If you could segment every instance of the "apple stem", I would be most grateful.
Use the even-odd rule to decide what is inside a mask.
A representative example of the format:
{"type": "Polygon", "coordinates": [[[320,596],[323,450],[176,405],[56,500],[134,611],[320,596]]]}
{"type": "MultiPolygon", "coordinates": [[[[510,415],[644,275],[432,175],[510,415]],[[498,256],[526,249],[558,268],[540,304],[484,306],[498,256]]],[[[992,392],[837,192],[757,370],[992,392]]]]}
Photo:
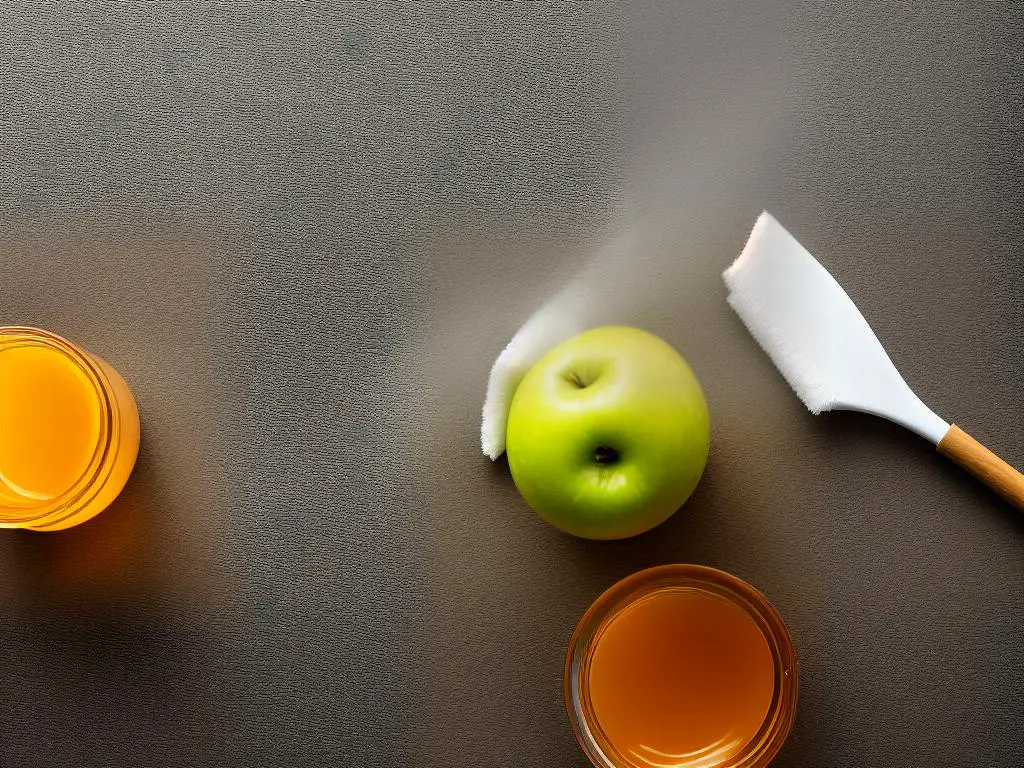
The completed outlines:
{"type": "Polygon", "coordinates": [[[598,464],[612,464],[619,460],[619,454],[615,449],[605,446],[600,446],[596,448],[594,456],[595,460],[598,464]]]}

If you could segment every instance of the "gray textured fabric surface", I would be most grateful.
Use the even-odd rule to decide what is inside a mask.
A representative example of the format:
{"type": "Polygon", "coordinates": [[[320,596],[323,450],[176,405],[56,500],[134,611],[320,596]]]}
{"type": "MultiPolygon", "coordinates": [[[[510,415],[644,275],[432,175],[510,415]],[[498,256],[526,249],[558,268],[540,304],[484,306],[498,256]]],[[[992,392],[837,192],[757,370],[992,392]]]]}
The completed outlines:
{"type": "Polygon", "coordinates": [[[0,323],[32,323],[69,336],[114,364],[135,389],[145,430],[138,468],[119,502],[93,522],[61,535],[0,535],[0,764],[14,766],[583,766],[562,711],[560,676],[566,639],[587,604],[616,579],[647,565],[683,560],[725,567],[763,588],[789,622],[801,659],[800,715],[776,766],[1024,765],[1024,520],[909,433],[859,415],[809,416],[727,308],[719,279],[761,208],[768,207],[840,278],[921,397],[1017,465],[1024,464],[1022,277],[1022,12],[1011,5],[824,3],[597,4],[555,9],[477,5],[160,8],[93,3],[87,11],[32,1],[0,9],[0,323]],[[526,316],[624,230],[636,235],[636,258],[659,267],[644,302],[621,301],[614,278],[629,260],[594,278],[615,319],[655,330],[684,352],[705,385],[713,419],[713,454],[702,486],[681,513],[652,534],[617,544],[574,541],[545,526],[520,502],[504,467],[478,454],[478,415],[489,363],[526,316]]]}

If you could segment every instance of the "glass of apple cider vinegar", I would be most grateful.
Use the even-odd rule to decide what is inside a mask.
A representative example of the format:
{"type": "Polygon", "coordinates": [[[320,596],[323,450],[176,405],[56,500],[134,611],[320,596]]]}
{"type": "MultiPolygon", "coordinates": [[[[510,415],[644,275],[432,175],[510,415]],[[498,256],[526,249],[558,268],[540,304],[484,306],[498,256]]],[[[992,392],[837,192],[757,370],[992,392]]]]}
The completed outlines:
{"type": "Polygon", "coordinates": [[[135,401],[124,379],[107,363],[57,335],[30,327],[0,327],[0,527],[52,531],[65,529],[88,520],[108,506],[123,488],[136,460],[139,443],[139,417],[135,401]]]}
{"type": "Polygon", "coordinates": [[[567,711],[577,739],[593,765],[599,768],[763,768],[778,753],[794,722],[797,699],[797,661],[789,633],[778,613],[758,590],[736,577],[713,568],[694,565],[667,565],[635,573],[604,592],[583,616],[570,642],[564,680],[567,711]]]}

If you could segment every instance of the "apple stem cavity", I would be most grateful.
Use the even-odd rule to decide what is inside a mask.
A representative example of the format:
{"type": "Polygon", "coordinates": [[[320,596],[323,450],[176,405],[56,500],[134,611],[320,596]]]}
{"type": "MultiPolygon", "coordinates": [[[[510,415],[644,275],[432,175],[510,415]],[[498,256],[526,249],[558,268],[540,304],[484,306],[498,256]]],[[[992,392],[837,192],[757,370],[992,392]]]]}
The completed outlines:
{"type": "Polygon", "coordinates": [[[604,446],[600,446],[595,449],[594,458],[597,463],[603,465],[615,464],[620,458],[618,451],[610,447],[604,446]]]}
{"type": "Polygon", "coordinates": [[[569,372],[568,377],[570,382],[580,389],[586,388],[587,384],[578,373],[574,372],[569,372]]]}

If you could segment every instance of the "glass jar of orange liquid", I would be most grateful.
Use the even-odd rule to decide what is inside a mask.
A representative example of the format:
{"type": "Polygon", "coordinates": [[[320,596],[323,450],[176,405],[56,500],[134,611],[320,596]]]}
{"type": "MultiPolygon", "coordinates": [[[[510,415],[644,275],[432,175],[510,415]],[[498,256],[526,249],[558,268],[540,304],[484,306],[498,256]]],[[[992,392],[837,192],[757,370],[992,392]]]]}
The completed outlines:
{"type": "Polygon", "coordinates": [[[789,634],[778,613],[759,591],[736,577],[712,568],[693,565],[669,565],[642,571],[618,583],[598,598],[582,619],[570,643],[565,672],[566,706],[576,738],[592,763],[599,768],[764,768],[778,752],[794,723],[797,697],[797,662],[789,634]]]}
{"type": "Polygon", "coordinates": [[[135,401],[123,378],[107,363],[57,335],[30,327],[0,327],[0,527],[52,531],[65,529],[90,519],[109,505],[124,487],[136,460],[139,443],[139,417],[135,401]]]}

